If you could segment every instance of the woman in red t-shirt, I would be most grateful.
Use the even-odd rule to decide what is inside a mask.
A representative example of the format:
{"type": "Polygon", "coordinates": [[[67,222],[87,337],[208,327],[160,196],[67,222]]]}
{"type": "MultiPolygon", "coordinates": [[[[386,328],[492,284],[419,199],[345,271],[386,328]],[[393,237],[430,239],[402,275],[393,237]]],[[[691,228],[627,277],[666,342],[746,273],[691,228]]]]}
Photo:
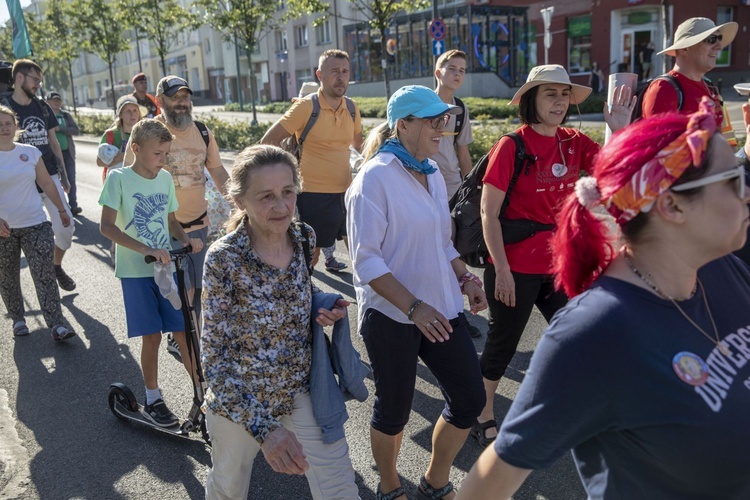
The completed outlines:
{"type": "MultiPolygon", "coordinates": [[[[485,176],[482,198],[482,225],[492,264],[485,271],[484,277],[490,314],[489,331],[480,361],[487,398],[486,406],[470,433],[483,447],[492,442],[497,434],[493,408],[494,395],[500,380],[513,356],[535,304],[547,321],[567,302],[567,297],[554,289],[549,242],[554,230],[541,230],[517,242],[504,243],[499,215],[514,171],[516,148],[512,138],[503,137],[493,147],[485,176]]],[[[578,130],[561,127],[568,114],[571,103],[579,104],[591,94],[591,88],[571,83],[567,73],[561,65],[542,65],[532,69],[526,82],[515,95],[510,104],[519,104],[522,127],[515,132],[524,140],[526,152],[535,159],[525,166],[512,190],[502,218],[531,221],[553,227],[558,206],[572,191],[582,171],[588,171],[600,146],[578,130]]],[[[610,113],[605,105],[605,119],[613,131],[628,125],[634,102],[630,97],[630,89],[615,91],[613,108],[610,113]]]]}

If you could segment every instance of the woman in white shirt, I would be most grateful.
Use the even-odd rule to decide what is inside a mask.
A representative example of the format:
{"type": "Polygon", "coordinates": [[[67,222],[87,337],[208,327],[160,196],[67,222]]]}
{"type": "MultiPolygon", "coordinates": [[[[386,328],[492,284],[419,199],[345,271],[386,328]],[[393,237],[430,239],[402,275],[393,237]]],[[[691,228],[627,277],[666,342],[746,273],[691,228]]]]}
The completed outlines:
{"type": "Polygon", "coordinates": [[[433,90],[420,86],[406,86],[395,92],[387,106],[387,123],[372,131],[365,145],[365,163],[346,194],[347,228],[359,313],[359,330],[363,337],[373,369],[376,392],[371,428],[372,452],[381,477],[376,498],[390,500],[407,498],[395,468],[404,429],[410,414],[419,356],[433,373],[447,402],[433,432],[432,459],[416,493],[418,499],[453,498],[453,487],[449,480],[450,469],[485,401],[476,351],[466,328],[462,292],[467,295],[473,314],[487,307],[480,279],[468,272],[451,242],[451,225],[445,184],[431,156],[437,153],[448,115],[458,112],[459,108],[443,103],[433,90]]]}
{"type": "Polygon", "coordinates": [[[44,165],[41,152],[34,146],[14,142],[17,130],[17,118],[12,109],[0,105],[0,294],[13,323],[13,334],[18,337],[28,335],[29,331],[24,318],[24,306],[20,283],[21,250],[25,255],[34,283],[42,314],[46,323],[52,330],[52,336],[55,341],[65,340],[76,334],[65,326],[60,305],[60,297],[53,264],[54,239],[52,227],[43,209],[42,200],[36,188],[35,181],[57,209],[57,213],[50,213],[50,217],[59,217],[64,227],[68,227],[71,223],[66,207],[44,165]]]}

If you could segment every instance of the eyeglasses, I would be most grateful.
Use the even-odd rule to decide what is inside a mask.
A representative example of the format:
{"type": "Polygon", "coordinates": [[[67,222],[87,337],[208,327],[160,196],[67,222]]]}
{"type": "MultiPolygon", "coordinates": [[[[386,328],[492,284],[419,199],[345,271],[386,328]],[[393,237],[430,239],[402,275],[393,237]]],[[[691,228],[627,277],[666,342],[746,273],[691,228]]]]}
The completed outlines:
{"type": "Polygon", "coordinates": [[[703,42],[709,45],[713,45],[718,41],[722,41],[723,39],[723,35],[719,34],[712,34],[703,40],[703,42]]]}
{"type": "Polygon", "coordinates": [[[449,120],[449,114],[445,114],[431,118],[421,118],[429,122],[431,128],[436,130],[442,127],[446,127],[449,120]]]}
{"type": "Polygon", "coordinates": [[[24,77],[30,79],[37,84],[40,85],[42,84],[42,79],[34,76],[28,73],[23,73],[24,77]]]}
{"type": "Polygon", "coordinates": [[[744,200],[746,195],[745,170],[742,165],[720,173],[711,175],[692,181],[669,188],[675,192],[685,191],[728,180],[735,179],[735,188],[739,198],[744,200]]]}

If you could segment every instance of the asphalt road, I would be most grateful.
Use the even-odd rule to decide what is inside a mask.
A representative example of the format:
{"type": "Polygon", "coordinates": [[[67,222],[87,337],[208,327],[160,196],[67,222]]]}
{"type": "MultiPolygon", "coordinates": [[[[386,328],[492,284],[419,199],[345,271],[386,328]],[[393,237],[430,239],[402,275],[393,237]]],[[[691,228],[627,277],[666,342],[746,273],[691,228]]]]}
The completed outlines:
{"type": "MultiPolygon", "coordinates": [[[[78,191],[83,213],[77,217],[74,245],[65,257],[64,268],[79,283],[74,293],[62,292],[63,312],[79,335],[64,343],[54,343],[43,323],[28,270],[22,269],[22,282],[31,336],[13,339],[9,321],[2,322],[5,333],[0,339],[0,401],[0,498],[21,499],[178,499],[203,497],[203,485],[211,463],[210,452],[197,435],[191,439],[172,437],[138,425],[124,423],[112,416],[106,403],[109,384],[118,380],[130,386],[140,401],[145,396],[139,367],[140,342],[127,340],[120,287],[108,258],[109,242],[98,233],[99,208],[97,202],[101,187],[100,171],[94,165],[94,145],[78,141],[78,191]]],[[[420,364],[411,420],[406,428],[399,466],[407,492],[411,495],[428,464],[432,427],[444,404],[431,373],[420,364]]],[[[378,481],[370,451],[368,431],[373,395],[365,403],[351,402],[347,405],[350,418],[345,426],[361,498],[372,500],[378,481]]],[[[514,498],[524,500],[557,499],[573,500],[586,498],[568,453],[549,470],[534,472],[514,498]]],[[[248,498],[278,500],[311,498],[304,477],[273,474],[259,453],[248,498]]],[[[546,323],[536,311],[506,377],[500,384],[494,403],[498,419],[505,415],[528,366],[532,351],[546,323]]],[[[160,359],[160,383],[170,407],[179,415],[185,415],[191,406],[192,389],[182,367],[162,348],[160,359]]],[[[339,292],[353,303],[348,316],[356,322],[356,307],[350,273],[330,274],[319,265],[314,275],[322,289],[339,292]]],[[[482,450],[470,439],[459,453],[450,478],[458,486],[482,450]]],[[[353,341],[366,360],[366,352],[352,322],[353,341]]],[[[473,317],[470,321],[486,331],[485,317],[473,317]]],[[[337,259],[349,262],[342,246],[337,252],[337,259]]],[[[484,345],[482,340],[474,342],[479,353],[484,345]]],[[[373,393],[372,380],[366,384],[373,393]]]]}

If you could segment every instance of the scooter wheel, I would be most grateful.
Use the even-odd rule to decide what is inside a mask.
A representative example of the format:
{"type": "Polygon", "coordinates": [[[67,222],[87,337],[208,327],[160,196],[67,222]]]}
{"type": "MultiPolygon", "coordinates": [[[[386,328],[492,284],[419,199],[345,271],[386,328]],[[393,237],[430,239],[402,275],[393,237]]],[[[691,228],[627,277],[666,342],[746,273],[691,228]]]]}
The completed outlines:
{"type": "Polygon", "coordinates": [[[133,393],[125,384],[115,383],[110,386],[110,390],[108,396],[108,404],[111,411],[118,418],[124,419],[125,417],[116,410],[115,405],[117,403],[123,407],[130,409],[130,411],[136,412],[139,410],[139,406],[133,393]]]}

